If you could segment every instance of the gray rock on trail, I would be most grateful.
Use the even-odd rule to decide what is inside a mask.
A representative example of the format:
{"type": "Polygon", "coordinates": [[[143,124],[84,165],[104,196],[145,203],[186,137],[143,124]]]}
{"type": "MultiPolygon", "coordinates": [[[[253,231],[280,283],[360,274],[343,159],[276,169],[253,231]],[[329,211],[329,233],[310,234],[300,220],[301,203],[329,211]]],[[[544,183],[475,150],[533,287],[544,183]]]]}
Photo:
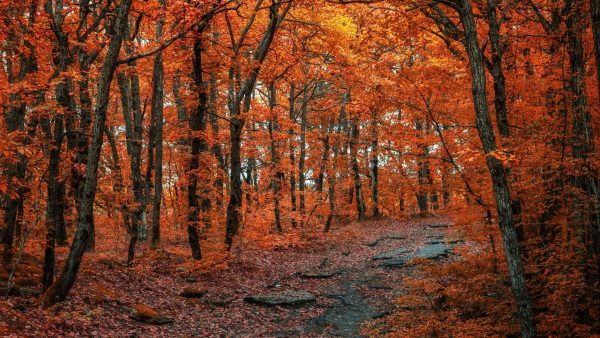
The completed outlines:
{"type": "Polygon", "coordinates": [[[375,247],[381,243],[382,242],[388,240],[404,240],[406,237],[402,235],[396,234],[390,234],[392,235],[385,236],[380,238],[376,240],[366,244],[367,246],[371,247],[375,247]]]}
{"type": "Polygon", "coordinates": [[[371,259],[376,260],[385,260],[394,259],[399,257],[405,254],[410,252],[410,250],[403,247],[391,251],[385,252],[378,254],[371,259]]]}
{"type": "Polygon", "coordinates": [[[305,304],[310,303],[315,301],[315,296],[307,291],[299,290],[288,290],[275,293],[251,295],[244,297],[244,301],[248,303],[266,306],[300,306],[305,304]]]}
{"type": "Polygon", "coordinates": [[[464,241],[460,239],[445,239],[441,238],[443,239],[437,239],[431,240],[426,243],[428,245],[446,244],[450,244],[452,245],[462,243],[464,243],[464,241]]]}
{"type": "Polygon", "coordinates": [[[393,251],[381,253],[373,257],[373,260],[381,260],[380,267],[397,268],[402,267],[411,261],[416,258],[435,260],[446,256],[453,251],[454,244],[443,242],[445,243],[428,244],[413,251],[403,248],[399,248],[393,251]]]}
{"type": "Polygon", "coordinates": [[[337,270],[329,271],[323,271],[316,270],[312,271],[306,271],[298,273],[298,276],[305,279],[322,279],[331,278],[341,274],[341,271],[337,270]]]}
{"type": "Polygon", "coordinates": [[[426,225],[431,228],[447,228],[451,225],[447,223],[434,223],[426,225]]]}

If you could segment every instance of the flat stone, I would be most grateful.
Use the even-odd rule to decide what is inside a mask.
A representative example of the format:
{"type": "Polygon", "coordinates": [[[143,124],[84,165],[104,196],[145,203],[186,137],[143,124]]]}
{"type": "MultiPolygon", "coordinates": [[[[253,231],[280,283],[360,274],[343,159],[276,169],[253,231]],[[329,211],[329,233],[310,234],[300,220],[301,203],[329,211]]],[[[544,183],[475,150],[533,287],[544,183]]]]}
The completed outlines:
{"type": "Polygon", "coordinates": [[[412,256],[411,258],[417,258],[435,260],[440,258],[445,257],[453,250],[453,246],[443,243],[439,244],[427,245],[418,249],[412,256]]]}
{"type": "Polygon", "coordinates": [[[455,244],[462,243],[465,241],[458,239],[435,239],[437,240],[432,240],[427,242],[426,244],[429,245],[448,244],[455,244]]]}
{"type": "Polygon", "coordinates": [[[373,257],[373,260],[381,260],[380,266],[390,268],[399,268],[404,266],[415,258],[424,259],[436,260],[446,256],[453,251],[454,244],[450,243],[435,241],[431,241],[426,245],[414,251],[409,250],[403,247],[397,249],[392,251],[381,253],[373,257]],[[436,243],[431,244],[432,242],[436,243]]]}
{"type": "Polygon", "coordinates": [[[374,247],[376,246],[382,242],[388,240],[404,240],[405,238],[405,236],[400,235],[396,234],[392,234],[392,235],[385,236],[378,239],[372,242],[366,244],[370,247],[374,247]]]}
{"type": "Polygon", "coordinates": [[[394,259],[407,253],[411,251],[407,248],[401,247],[400,248],[390,251],[385,252],[378,254],[371,259],[376,260],[385,260],[394,259]]]}
{"type": "Polygon", "coordinates": [[[281,292],[265,294],[251,295],[244,297],[244,301],[248,303],[267,306],[297,306],[307,304],[315,301],[315,296],[307,291],[299,290],[287,290],[281,292]]]}
{"type": "Polygon", "coordinates": [[[431,228],[447,228],[451,225],[450,224],[444,223],[435,223],[431,224],[426,225],[431,228]]]}
{"type": "Polygon", "coordinates": [[[381,267],[392,268],[399,268],[403,267],[408,263],[409,259],[408,259],[400,257],[398,258],[390,259],[382,261],[380,264],[381,267]]]}
{"type": "Polygon", "coordinates": [[[307,279],[323,279],[335,277],[336,275],[340,274],[340,271],[336,270],[332,271],[310,271],[300,272],[298,275],[299,277],[307,279]]]}

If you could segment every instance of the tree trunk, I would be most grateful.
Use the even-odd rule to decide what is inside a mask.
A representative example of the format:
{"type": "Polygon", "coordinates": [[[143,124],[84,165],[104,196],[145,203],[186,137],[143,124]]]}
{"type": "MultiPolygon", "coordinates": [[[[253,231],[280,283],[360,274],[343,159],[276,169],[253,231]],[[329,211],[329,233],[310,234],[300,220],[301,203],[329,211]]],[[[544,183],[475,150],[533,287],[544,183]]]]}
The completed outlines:
{"type": "MultiPolygon", "coordinates": [[[[4,213],[4,226],[0,232],[2,243],[4,244],[3,261],[5,264],[11,261],[13,246],[16,230],[21,227],[18,223],[22,221],[23,215],[19,215],[19,210],[21,210],[24,202],[25,189],[19,186],[21,181],[25,179],[27,164],[27,157],[19,152],[17,152],[17,161],[8,165],[5,172],[7,185],[6,193],[3,197],[4,213]]],[[[26,105],[22,101],[18,94],[11,94],[9,100],[9,108],[5,110],[4,114],[6,130],[7,134],[25,130],[25,121],[26,105]]],[[[12,62],[7,62],[6,71],[8,74],[8,82],[12,85],[24,80],[27,75],[38,70],[35,49],[29,42],[23,43],[28,50],[30,56],[20,58],[20,62],[19,73],[15,76],[12,62]]],[[[31,26],[35,23],[37,4],[32,0],[28,17],[28,25],[31,26]]],[[[16,39],[15,32],[11,29],[8,33],[8,41],[16,39]]],[[[20,46],[10,47],[8,53],[14,53],[12,49],[20,46]]]]}
{"type": "Polygon", "coordinates": [[[305,211],[306,207],[305,196],[305,190],[306,186],[305,182],[306,178],[305,173],[306,149],[306,138],[307,124],[308,98],[308,87],[309,86],[305,85],[303,91],[303,96],[301,109],[300,126],[300,148],[298,168],[298,185],[300,196],[300,203],[299,207],[300,211],[300,224],[303,228],[305,224],[305,211]]]}
{"type": "Polygon", "coordinates": [[[497,5],[496,0],[488,0],[487,17],[488,15],[489,34],[492,56],[492,62],[491,71],[493,79],[494,91],[495,95],[494,104],[496,115],[496,121],[501,138],[505,138],[510,136],[510,132],[507,115],[506,99],[505,78],[502,67],[503,47],[501,44],[500,31],[500,27],[497,18],[497,5]]]}
{"type": "MultiPolygon", "coordinates": [[[[49,161],[47,187],[46,235],[46,245],[44,255],[44,264],[42,282],[44,291],[52,285],[54,279],[55,250],[57,225],[62,221],[64,222],[64,218],[59,214],[65,209],[60,207],[63,201],[64,193],[64,185],[59,181],[60,171],[60,155],[62,143],[63,127],[63,118],[60,114],[55,117],[54,126],[54,133],[50,130],[47,131],[51,146],[50,152],[48,153],[49,161]]],[[[66,86],[63,82],[59,87],[66,86]]],[[[62,90],[58,88],[57,92],[62,90]]]]}
{"type": "MultiPolygon", "coordinates": [[[[516,231],[513,225],[513,218],[510,195],[506,174],[506,170],[500,160],[493,156],[486,156],[486,161],[492,180],[494,194],[496,202],[503,242],[512,288],[521,322],[521,333],[523,337],[529,338],[535,336],[535,328],[531,303],[526,286],[525,275],[519,252],[516,231]]],[[[497,148],[495,137],[489,113],[488,106],[483,55],[478,42],[476,27],[470,0],[460,0],[460,18],[465,34],[465,45],[470,63],[472,78],[472,88],[476,119],[476,125],[485,153],[489,154],[494,152],[497,148]]]]}
{"type": "Polygon", "coordinates": [[[378,179],[379,173],[379,131],[377,111],[374,109],[372,110],[371,131],[372,132],[371,139],[371,158],[370,162],[371,166],[371,186],[372,208],[372,216],[377,218],[380,214],[379,207],[379,183],[378,179]]]}
{"type": "MultiPolygon", "coordinates": [[[[346,118],[346,113],[347,95],[345,92],[342,97],[341,107],[333,145],[333,157],[329,172],[328,173],[328,190],[329,208],[329,212],[324,230],[324,232],[328,232],[331,228],[332,222],[336,212],[335,197],[336,179],[337,181],[337,162],[340,149],[340,140],[342,132],[342,128],[343,122],[346,118]]],[[[331,127],[333,130],[333,121],[331,127]]]]}
{"type": "Polygon", "coordinates": [[[582,172],[576,172],[571,180],[573,186],[582,191],[588,199],[583,199],[579,196],[574,196],[572,203],[575,215],[571,221],[573,228],[577,231],[580,242],[586,246],[591,254],[595,254],[599,247],[596,238],[600,228],[600,193],[594,167],[590,162],[589,156],[594,154],[594,133],[590,115],[587,105],[587,99],[584,86],[585,70],[585,64],[583,42],[584,27],[581,18],[581,8],[583,4],[579,1],[575,1],[566,21],[566,32],[570,69],[570,79],[569,86],[572,96],[573,124],[572,128],[573,132],[571,149],[573,158],[577,160],[582,172]]]}
{"type": "MultiPolygon", "coordinates": [[[[418,161],[418,179],[419,187],[417,193],[417,202],[419,207],[420,215],[424,216],[428,213],[429,207],[429,189],[432,183],[429,159],[428,160],[429,152],[429,147],[424,144],[420,144],[421,152],[421,157],[418,161]]],[[[417,119],[415,122],[415,129],[418,134],[418,138],[422,140],[423,134],[427,134],[427,127],[421,120],[417,119]]]]}
{"type": "Polygon", "coordinates": [[[350,143],[351,166],[354,179],[354,187],[356,199],[358,221],[364,221],[366,214],[366,208],[363,197],[362,190],[362,185],[361,181],[359,164],[357,156],[358,156],[359,132],[359,125],[357,120],[352,121],[352,137],[350,143]]]}
{"type": "MultiPolygon", "coordinates": [[[[154,191],[153,202],[151,242],[152,247],[157,247],[160,242],[160,225],[161,203],[163,187],[162,182],[163,148],[162,144],[163,138],[163,108],[164,86],[164,74],[163,55],[160,51],[155,58],[153,68],[152,93],[152,104],[151,108],[152,122],[154,125],[155,162],[154,191]]],[[[162,34],[163,18],[161,17],[157,23],[156,32],[156,40],[160,41],[162,34]]],[[[161,5],[165,7],[165,0],[161,0],[161,5]]]]}
{"type": "Polygon", "coordinates": [[[62,272],[58,280],[44,294],[42,302],[43,306],[49,306],[66,298],[75,281],[78,270],[89,239],[91,230],[90,225],[93,218],[93,207],[95,198],[97,179],[97,172],[101,151],[109,97],[110,87],[120,51],[132,0],[122,0],[116,8],[116,14],[114,26],[114,33],[110,40],[108,49],[102,64],[98,80],[98,86],[95,116],[92,133],[92,140],[88,153],[88,164],[86,170],[86,177],[82,199],[79,212],[77,230],[62,272]]]}
{"type": "MultiPolygon", "coordinates": [[[[202,56],[203,50],[201,37],[197,37],[194,42],[193,50],[194,54],[193,63],[193,78],[196,89],[198,93],[198,106],[191,112],[189,123],[191,134],[191,157],[188,175],[188,238],[192,253],[193,259],[201,259],[201,252],[199,242],[198,228],[200,224],[200,211],[206,212],[206,204],[207,198],[205,189],[200,189],[203,193],[201,204],[197,195],[200,163],[200,153],[208,152],[208,146],[204,135],[198,135],[206,130],[208,105],[208,95],[203,78],[203,69],[202,56]]],[[[202,31],[195,32],[200,35],[202,31]]]]}
{"type": "Polygon", "coordinates": [[[283,183],[284,175],[280,168],[278,148],[277,133],[279,133],[279,127],[278,116],[273,111],[276,105],[276,90],[274,82],[271,82],[269,89],[269,100],[268,102],[270,111],[269,128],[269,133],[271,144],[271,151],[272,171],[274,175],[271,182],[271,187],[273,191],[275,227],[277,231],[281,233],[283,230],[281,220],[280,200],[281,196],[281,184],[283,183]]]}
{"type": "MultiPolygon", "coordinates": [[[[294,142],[295,140],[295,133],[293,127],[290,127],[289,132],[289,146],[290,168],[290,186],[291,208],[291,224],[293,229],[297,226],[296,215],[297,206],[296,195],[296,168],[296,153],[295,155],[296,150],[294,142]]],[[[289,97],[289,117],[292,124],[296,124],[296,119],[295,100],[296,96],[295,89],[295,85],[291,84],[290,92],[289,97]]]]}
{"type": "Polygon", "coordinates": [[[222,150],[222,146],[219,140],[219,127],[217,111],[218,90],[216,73],[213,70],[210,74],[209,84],[210,86],[209,105],[210,109],[209,118],[211,126],[211,131],[214,142],[211,148],[212,155],[216,158],[218,165],[218,169],[217,171],[214,185],[218,196],[216,204],[221,211],[223,207],[224,191],[224,175],[226,171],[226,165],[222,150]]]}
{"type": "MultiPolygon", "coordinates": [[[[263,63],[266,57],[274,38],[278,26],[282,22],[292,3],[287,4],[283,12],[279,13],[281,1],[273,1],[269,9],[270,11],[269,22],[265,31],[253,55],[254,67],[246,79],[241,82],[242,76],[236,69],[235,64],[231,66],[229,75],[228,106],[230,114],[231,167],[230,174],[230,194],[229,203],[227,208],[225,244],[230,251],[233,242],[233,238],[238,232],[241,220],[240,209],[242,205],[241,156],[241,149],[242,133],[245,121],[245,117],[241,115],[241,104],[245,98],[251,94],[254,88],[263,63]],[[241,84],[240,88],[236,90],[235,79],[237,78],[241,84]]],[[[235,57],[239,57],[239,46],[234,46],[235,52],[235,57]]]]}
{"type": "Polygon", "coordinates": [[[598,89],[598,94],[600,97],[600,2],[597,0],[590,0],[592,26],[594,43],[594,52],[596,64],[596,74],[598,89]]]}

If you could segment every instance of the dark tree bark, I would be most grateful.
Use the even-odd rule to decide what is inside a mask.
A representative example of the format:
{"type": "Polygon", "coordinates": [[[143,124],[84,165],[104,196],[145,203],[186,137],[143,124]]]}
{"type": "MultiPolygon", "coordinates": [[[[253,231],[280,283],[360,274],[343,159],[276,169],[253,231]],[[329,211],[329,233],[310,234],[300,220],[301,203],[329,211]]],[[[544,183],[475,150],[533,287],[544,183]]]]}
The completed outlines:
{"type": "Polygon", "coordinates": [[[325,130],[325,135],[322,139],[323,152],[321,157],[321,161],[319,169],[319,172],[316,183],[316,190],[321,193],[323,190],[325,180],[325,176],[327,169],[329,159],[330,147],[330,143],[331,125],[327,126],[324,126],[325,130]]]}
{"type": "MultiPolygon", "coordinates": [[[[527,289],[524,270],[519,252],[519,248],[516,231],[513,225],[513,214],[511,206],[511,201],[506,169],[500,160],[493,156],[487,156],[486,161],[492,180],[494,194],[496,202],[506,259],[513,292],[516,301],[518,313],[521,321],[521,335],[527,338],[535,336],[535,328],[531,303],[527,289]]],[[[472,88],[476,119],[476,125],[485,153],[490,154],[497,149],[496,141],[489,113],[488,106],[483,54],[479,45],[473,12],[470,0],[460,0],[458,10],[465,35],[464,44],[469,58],[472,78],[472,88]]]]}
{"type": "Polygon", "coordinates": [[[63,127],[63,117],[59,115],[55,117],[54,126],[54,134],[48,129],[48,136],[51,141],[51,148],[48,154],[49,160],[47,190],[46,232],[46,243],[44,255],[44,266],[42,279],[44,291],[51,286],[54,280],[55,249],[56,239],[56,230],[60,222],[64,222],[64,217],[61,216],[64,209],[61,205],[64,200],[64,184],[59,183],[60,167],[60,155],[62,143],[63,127]]]}
{"type": "Polygon", "coordinates": [[[379,182],[378,178],[379,174],[379,131],[377,111],[374,109],[372,110],[371,129],[371,158],[370,162],[371,168],[371,194],[372,204],[371,208],[373,217],[377,217],[380,215],[379,206],[379,182]]]}
{"type": "Polygon", "coordinates": [[[589,156],[594,154],[594,131],[587,105],[587,99],[584,86],[585,72],[585,61],[583,43],[583,35],[584,29],[581,14],[582,1],[574,1],[566,20],[566,27],[567,49],[569,57],[570,73],[569,89],[572,93],[573,131],[571,150],[573,158],[579,161],[580,168],[586,168],[581,173],[575,173],[571,180],[573,186],[584,192],[590,201],[584,201],[578,196],[574,196],[573,206],[575,217],[571,221],[573,228],[578,229],[578,236],[581,242],[587,246],[592,254],[598,250],[597,236],[600,230],[600,193],[595,171],[590,161],[589,156]]]}
{"type": "Polygon", "coordinates": [[[591,16],[593,34],[594,42],[594,52],[596,64],[596,74],[598,89],[598,94],[600,97],[600,2],[597,0],[590,0],[591,16]]]}
{"type": "Polygon", "coordinates": [[[354,190],[356,198],[357,214],[359,221],[363,221],[366,216],[366,208],[363,196],[362,189],[362,184],[361,180],[360,169],[358,159],[359,129],[360,128],[357,120],[352,121],[352,137],[350,141],[350,164],[354,179],[354,190]]]}
{"type": "MultiPolygon", "coordinates": [[[[257,79],[278,27],[291,7],[292,3],[287,3],[286,7],[280,12],[282,1],[273,1],[269,8],[270,14],[269,21],[265,31],[258,45],[253,54],[253,59],[255,65],[246,79],[242,80],[242,75],[237,72],[236,67],[232,66],[230,70],[230,77],[228,105],[230,116],[230,141],[231,145],[230,194],[229,203],[227,208],[225,244],[230,251],[233,242],[233,238],[238,232],[241,220],[240,209],[242,205],[242,187],[241,176],[242,172],[241,163],[241,147],[242,133],[246,119],[242,115],[241,105],[246,96],[250,95],[254,89],[257,79]],[[234,84],[236,77],[241,85],[236,91],[234,84]]],[[[235,57],[239,57],[238,53],[241,43],[233,41],[232,42],[235,53],[235,57]]],[[[260,8],[260,1],[255,9],[255,14],[260,8]]],[[[251,18],[250,25],[254,20],[254,14],[251,18]]],[[[242,40],[246,36],[242,35],[242,40]]]]}
{"type": "MultiPolygon", "coordinates": [[[[64,217],[65,203],[65,183],[59,179],[60,173],[61,151],[63,142],[65,114],[58,111],[52,122],[50,118],[44,120],[43,126],[50,148],[48,155],[49,163],[48,168],[47,191],[46,232],[46,242],[42,283],[44,290],[48,289],[54,281],[55,247],[57,240],[57,229],[65,229],[64,217]],[[55,127],[52,132],[52,123],[55,127]]],[[[64,33],[62,25],[64,19],[62,2],[46,3],[45,10],[50,18],[50,27],[56,39],[52,47],[56,52],[54,77],[58,77],[61,73],[65,72],[72,61],[70,55],[67,35],[64,33]]],[[[75,103],[71,94],[72,90],[72,79],[68,76],[61,79],[55,90],[57,106],[67,112],[69,121],[75,113],[75,103]]]]}
{"type": "Polygon", "coordinates": [[[306,155],[306,139],[307,123],[308,101],[309,101],[308,94],[308,85],[305,85],[303,89],[302,103],[300,111],[300,148],[298,164],[298,188],[300,196],[300,202],[299,206],[300,216],[300,224],[303,228],[305,224],[305,216],[306,204],[305,199],[306,177],[305,169],[306,155]]]}
{"type": "MultiPolygon", "coordinates": [[[[417,164],[418,168],[418,177],[419,187],[417,193],[417,201],[421,216],[425,216],[428,212],[429,208],[429,189],[432,183],[430,164],[428,159],[429,153],[429,147],[424,144],[420,145],[422,155],[417,164]]],[[[415,130],[417,131],[419,140],[423,137],[423,134],[427,134],[427,125],[420,120],[418,118],[415,122],[415,130]]]]}
{"type": "Polygon", "coordinates": [[[219,127],[217,111],[218,90],[216,73],[214,71],[210,73],[209,83],[210,87],[209,104],[210,109],[209,116],[212,136],[215,141],[211,148],[212,155],[216,158],[218,165],[218,173],[217,171],[214,185],[218,196],[216,203],[220,210],[223,210],[224,188],[224,176],[226,172],[226,168],[225,157],[223,156],[222,145],[219,141],[219,127]]]}
{"type": "MultiPolygon", "coordinates": [[[[25,178],[27,167],[27,156],[17,152],[17,162],[8,165],[5,172],[7,185],[7,190],[3,197],[4,215],[4,222],[3,227],[0,231],[0,237],[4,245],[3,262],[6,264],[11,261],[12,257],[13,244],[17,230],[21,228],[20,221],[21,223],[24,216],[18,212],[23,210],[23,206],[26,189],[20,184],[25,178]]],[[[19,59],[19,72],[14,74],[13,64],[9,57],[6,67],[7,75],[9,84],[16,84],[24,80],[26,76],[38,70],[35,49],[31,43],[24,41],[23,46],[28,49],[29,55],[26,56],[22,54],[19,59]]],[[[25,131],[25,122],[26,104],[22,102],[19,94],[12,93],[9,98],[8,107],[5,111],[4,117],[7,134],[18,131],[25,131]]],[[[27,25],[24,33],[26,34],[29,29],[35,22],[36,19],[37,1],[31,1],[27,13],[27,25]]],[[[15,29],[10,29],[8,33],[8,40],[12,41],[17,39],[15,29]]],[[[19,47],[15,44],[6,52],[10,54],[17,52],[13,49],[19,47]]],[[[27,140],[18,140],[25,144],[27,140]]],[[[16,15],[23,15],[20,12],[16,15]]]]}
{"type": "MultiPolygon", "coordinates": [[[[291,127],[288,132],[289,134],[289,147],[290,169],[290,187],[291,209],[291,223],[293,229],[297,226],[296,213],[297,208],[296,187],[296,148],[294,143],[295,135],[295,130],[291,127]]],[[[292,124],[296,124],[296,116],[295,101],[296,97],[295,88],[295,84],[291,84],[290,88],[289,101],[289,117],[292,124]]]]}
{"type": "MultiPolygon", "coordinates": [[[[191,155],[190,164],[188,172],[188,237],[193,259],[201,259],[201,251],[199,241],[198,228],[200,224],[200,211],[206,203],[200,203],[197,192],[198,188],[198,176],[200,165],[200,153],[208,151],[208,146],[204,136],[200,136],[199,132],[206,131],[206,127],[208,103],[208,93],[203,79],[202,46],[202,41],[199,35],[194,41],[193,51],[194,55],[193,62],[193,78],[196,89],[198,93],[198,106],[190,113],[189,124],[191,135],[191,155]]],[[[206,196],[201,196],[203,201],[207,200],[206,196]]],[[[203,31],[198,31],[197,34],[201,35],[203,31]]]]}
{"type": "Polygon", "coordinates": [[[98,82],[97,100],[92,135],[92,139],[88,153],[88,164],[86,170],[86,177],[82,199],[80,207],[77,228],[70,251],[59,279],[44,293],[42,302],[43,306],[49,306],[66,298],[75,281],[80,264],[88,243],[91,230],[90,225],[93,218],[93,207],[96,190],[98,165],[102,146],[110,88],[114,72],[118,64],[118,59],[130,9],[132,0],[122,0],[117,6],[115,20],[112,27],[112,36],[110,40],[108,49],[101,67],[98,82]]]}
{"type": "MultiPolygon", "coordinates": [[[[336,212],[336,205],[335,205],[337,165],[338,155],[339,155],[343,121],[346,119],[346,107],[348,96],[346,92],[342,96],[340,111],[339,117],[335,134],[335,139],[333,145],[333,157],[328,176],[328,190],[329,208],[329,212],[324,230],[324,232],[328,232],[331,228],[332,222],[336,212]]],[[[333,128],[332,124],[331,128],[333,128]]]]}
{"type": "MultiPolygon", "coordinates": [[[[151,108],[152,122],[154,126],[155,161],[154,190],[153,201],[151,243],[153,247],[157,247],[160,242],[160,225],[161,205],[162,193],[163,189],[162,180],[163,150],[162,142],[163,140],[163,113],[164,81],[164,74],[163,55],[160,51],[155,58],[153,66],[152,93],[152,104],[151,108]]],[[[162,16],[157,23],[156,32],[156,38],[159,42],[162,36],[163,22],[162,16]]],[[[165,6],[165,1],[162,0],[160,5],[165,6]]]]}
{"type": "MultiPolygon", "coordinates": [[[[130,75],[120,71],[117,74],[117,83],[119,88],[125,125],[125,133],[127,145],[127,151],[130,157],[130,168],[135,207],[131,213],[131,222],[128,230],[129,242],[127,263],[130,264],[133,260],[135,256],[135,250],[138,239],[142,237],[144,232],[146,197],[144,189],[144,183],[142,179],[142,157],[143,135],[143,118],[144,112],[142,111],[140,95],[140,83],[139,78],[135,71],[136,65],[136,61],[127,62],[127,66],[134,71],[130,75]]],[[[134,54],[132,49],[128,44],[125,48],[126,55],[134,54]]],[[[124,39],[129,40],[132,38],[129,34],[129,29],[128,27],[124,39]]],[[[151,169],[153,163],[148,162],[148,165],[151,169]]],[[[150,139],[149,144],[153,142],[150,139]]]]}
{"type": "Polygon", "coordinates": [[[494,104],[496,115],[496,121],[501,138],[505,138],[510,136],[510,131],[508,122],[506,100],[505,78],[502,65],[503,49],[500,36],[500,26],[497,17],[497,9],[498,3],[494,0],[488,0],[488,6],[487,11],[490,43],[492,55],[492,60],[490,70],[493,78],[494,92],[495,93],[494,104]]]}
{"type": "Polygon", "coordinates": [[[271,82],[269,89],[269,96],[268,101],[271,117],[269,120],[269,133],[271,144],[271,151],[272,171],[274,175],[271,181],[271,189],[273,190],[274,210],[275,226],[277,231],[281,233],[283,230],[281,219],[280,199],[281,197],[281,188],[284,178],[284,174],[280,167],[279,150],[277,137],[280,130],[278,116],[273,111],[276,105],[276,92],[275,83],[271,82]]]}

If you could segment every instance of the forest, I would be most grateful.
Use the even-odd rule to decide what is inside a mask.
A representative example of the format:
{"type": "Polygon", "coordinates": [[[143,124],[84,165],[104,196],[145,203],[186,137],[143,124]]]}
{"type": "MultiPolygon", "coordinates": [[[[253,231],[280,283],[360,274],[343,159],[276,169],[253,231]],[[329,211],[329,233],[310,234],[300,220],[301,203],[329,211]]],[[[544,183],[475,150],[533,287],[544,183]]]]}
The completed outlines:
{"type": "Polygon", "coordinates": [[[0,336],[7,337],[580,337],[600,337],[600,155],[600,7],[597,0],[0,0],[0,336]]]}

